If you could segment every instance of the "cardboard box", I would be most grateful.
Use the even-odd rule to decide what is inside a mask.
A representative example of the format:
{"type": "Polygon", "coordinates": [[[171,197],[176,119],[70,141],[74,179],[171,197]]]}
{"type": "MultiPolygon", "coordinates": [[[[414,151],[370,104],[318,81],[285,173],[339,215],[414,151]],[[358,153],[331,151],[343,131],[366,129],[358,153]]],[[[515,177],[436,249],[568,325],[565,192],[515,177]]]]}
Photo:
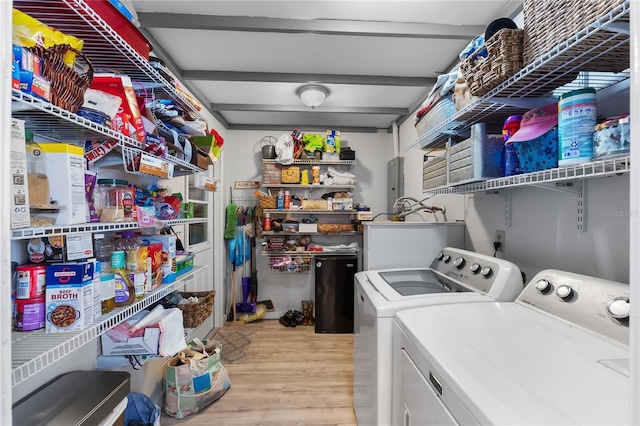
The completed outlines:
{"type": "Polygon", "coordinates": [[[116,342],[107,334],[102,334],[101,337],[102,355],[133,355],[154,354],[158,354],[159,348],[160,328],[145,328],[143,337],[131,337],[125,342],[116,342]]]}
{"type": "Polygon", "coordinates": [[[52,236],[48,237],[36,237],[32,238],[26,242],[26,250],[28,257],[28,263],[38,264],[43,263],[59,263],[69,261],[66,257],[65,244],[65,236],[52,236]]]}
{"type": "Polygon", "coordinates": [[[163,274],[162,283],[171,283],[175,281],[176,275],[176,237],[172,235],[157,235],[151,236],[143,235],[138,237],[143,241],[150,243],[148,244],[160,243],[162,246],[162,276],[163,274]]]}
{"type": "Polygon", "coordinates": [[[356,219],[359,221],[369,221],[373,220],[373,213],[370,211],[359,211],[358,210],[356,219]]]}
{"type": "Polygon", "coordinates": [[[46,307],[45,329],[47,333],[57,333],[71,331],[81,331],[93,322],[93,265],[90,261],[80,263],[64,263],[48,265],[46,275],[45,303],[46,307]]]}
{"type": "Polygon", "coordinates": [[[300,223],[299,226],[299,233],[316,233],[317,231],[317,224],[315,223],[300,223]]]}
{"type": "Polygon", "coordinates": [[[283,166],[281,173],[281,179],[282,183],[300,184],[300,167],[296,166],[283,166]]]}
{"type": "Polygon", "coordinates": [[[335,198],[333,199],[332,208],[334,210],[353,210],[353,198],[335,198]]]}
{"type": "Polygon", "coordinates": [[[30,218],[27,171],[26,148],[24,120],[12,118],[11,129],[11,156],[10,160],[11,176],[11,229],[28,227],[31,225],[30,218]]]}
{"type": "Polygon", "coordinates": [[[56,219],[56,225],[66,225],[86,223],[85,179],[84,172],[84,152],[83,148],[75,145],[62,143],[39,143],[44,155],[50,191],[50,197],[61,207],[59,211],[45,214],[56,219]]]}

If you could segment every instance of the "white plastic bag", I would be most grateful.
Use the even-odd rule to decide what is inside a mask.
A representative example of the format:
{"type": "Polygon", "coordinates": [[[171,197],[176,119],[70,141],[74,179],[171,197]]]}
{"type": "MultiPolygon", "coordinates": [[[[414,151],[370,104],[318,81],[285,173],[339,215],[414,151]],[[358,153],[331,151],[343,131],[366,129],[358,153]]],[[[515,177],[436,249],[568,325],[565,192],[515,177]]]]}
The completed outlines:
{"type": "Polygon", "coordinates": [[[285,134],[280,137],[276,143],[275,147],[277,158],[276,156],[276,161],[281,164],[286,165],[292,164],[294,159],[293,157],[294,151],[294,142],[292,136],[288,134],[285,134]]]}

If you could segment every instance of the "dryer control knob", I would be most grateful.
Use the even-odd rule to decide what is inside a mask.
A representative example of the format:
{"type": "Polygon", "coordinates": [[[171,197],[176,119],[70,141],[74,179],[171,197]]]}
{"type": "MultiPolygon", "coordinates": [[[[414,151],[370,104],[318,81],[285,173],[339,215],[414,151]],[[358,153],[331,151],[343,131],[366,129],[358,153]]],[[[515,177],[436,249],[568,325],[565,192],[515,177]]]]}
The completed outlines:
{"type": "Polygon", "coordinates": [[[630,306],[629,299],[625,297],[617,297],[608,302],[606,309],[608,313],[612,318],[621,319],[627,319],[630,314],[630,306]]]}
{"type": "Polygon", "coordinates": [[[437,260],[440,261],[444,258],[444,254],[443,252],[439,252],[437,256],[436,257],[437,260]]]}
{"type": "Polygon", "coordinates": [[[549,290],[550,286],[550,285],[549,281],[542,279],[535,284],[535,288],[541,293],[543,293],[548,290],[549,290]]]}
{"type": "Polygon", "coordinates": [[[477,274],[479,271],[480,273],[481,268],[480,264],[476,263],[473,263],[470,267],[471,272],[475,274],[477,274]]]}
{"type": "Polygon", "coordinates": [[[481,269],[480,273],[483,278],[488,279],[493,273],[493,271],[490,266],[489,268],[488,266],[481,269]]]}
{"type": "Polygon", "coordinates": [[[454,260],[453,264],[456,268],[461,269],[464,267],[465,263],[465,259],[463,257],[459,257],[454,260]]]}
{"type": "Polygon", "coordinates": [[[570,286],[566,285],[562,285],[557,288],[556,293],[559,297],[563,299],[567,299],[572,296],[573,292],[573,290],[570,286]]]}
{"type": "Polygon", "coordinates": [[[451,259],[451,256],[449,255],[444,255],[443,260],[445,263],[449,263],[451,259]]]}

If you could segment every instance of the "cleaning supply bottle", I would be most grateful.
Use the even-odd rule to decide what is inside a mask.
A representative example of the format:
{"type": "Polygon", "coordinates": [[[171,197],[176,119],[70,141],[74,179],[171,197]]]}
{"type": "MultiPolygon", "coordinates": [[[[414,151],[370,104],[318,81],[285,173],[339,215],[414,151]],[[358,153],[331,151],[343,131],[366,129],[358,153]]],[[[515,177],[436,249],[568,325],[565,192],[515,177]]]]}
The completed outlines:
{"type": "Polygon", "coordinates": [[[135,288],[129,277],[129,275],[126,269],[125,252],[118,250],[112,253],[112,267],[114,275],[115,285],[115,306],[119,307],[131,305],[135,300],[135,288]]]}
{"type": "Polygon", "coordinates": [[[284,208],[284,193],[281,189],[278,193],[277,198],[277,209],[279,210],[283,210],[284,208]]]}

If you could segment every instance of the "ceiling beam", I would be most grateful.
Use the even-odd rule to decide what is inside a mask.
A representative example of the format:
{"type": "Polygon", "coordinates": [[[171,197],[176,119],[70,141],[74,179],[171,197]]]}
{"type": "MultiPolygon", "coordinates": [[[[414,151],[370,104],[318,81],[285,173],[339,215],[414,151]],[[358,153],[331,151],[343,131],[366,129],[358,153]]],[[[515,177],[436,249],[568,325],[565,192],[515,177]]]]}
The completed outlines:
{"type": "Polygon", "coordinates": [[[319,106],[314,109],[304,106],[267,105],[265,104],[227,104],[213,103],[209,106],[211,111],[249,111],[272,112],[297,112],[312,113],[316,114],[321,113],[335,113],[358,114],[371,114],[394,115],[405,115],[409,113],[408,108],[378,107],[341,107],[319,106]]]}
{"type": "Polygon", "coordinates": [[[189,80],[226,81],[257,82],[302,83],[347,84],[358,85],[421,87],[433,85],[436,81],[436,77],[413,77],[391,76],[358,75],[292,73],[256,72],[217,71],[201,70],[181,70],[180,74],[184,79],[189,80]]]}
{"type": "MultiPolygon", "coordinates": [[[[252,124],[231,124],[228,130],[254,130],[263,131],[267,130],[274,131],[280,131],[291,132],[291,129],[301,129],[306,132],[324,132],[328,129],[335,128],[335,125],[327,124],[329,125],[306,125],[298,123],[285,123],[283,124],[274,124],[268,125],[260,124],[256,125],[252,124]]],[[[360,127],[340,126],[339,130],[343,133],[349,132],[354,133],[376,133],[380,130],[384,131],[386,128],[379,129],[375,127],[360,127]]]]}
{"type": "Polygon", "coordinates": [[[202,30],[257,32],[286,33],[300,33],[326,35],[357,36],[370,37],[392,37],[422,39],[454,39],[469,40],[485,31],[485,26],[475,25],[452,25],[446,24],[351,20],[274,18],[262,17],[230,16],[186,14],[137,12],[138,19],[142,27],[151,28],[164,28],[202,30]]]}

